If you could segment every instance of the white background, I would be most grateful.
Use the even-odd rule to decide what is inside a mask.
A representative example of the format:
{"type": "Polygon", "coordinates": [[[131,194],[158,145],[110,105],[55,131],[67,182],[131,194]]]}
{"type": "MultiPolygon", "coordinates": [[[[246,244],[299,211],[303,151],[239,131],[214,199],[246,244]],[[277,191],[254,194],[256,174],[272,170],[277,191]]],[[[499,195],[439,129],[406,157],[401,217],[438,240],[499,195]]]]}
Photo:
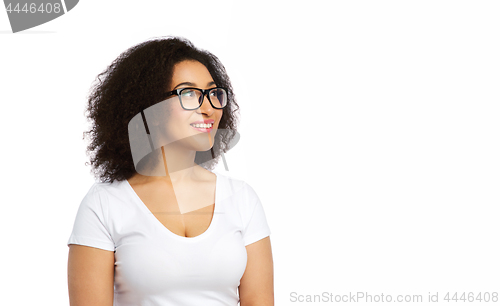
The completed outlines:
{"type": "Polygon", "coordinates": [[[12,35],[6,12],[0,12],[1,160],[2,168],[0,228],[2,247],[0,267],[4,284],[0,290],[0,305],[68,305],[67,282],[67,243],[80,202],[93,183],[81,134],[87,127],[83,112],[91,83],[123,50],[154,36],[181,35],[220,58],[231,77],[241,109],[240,143],[226,155],[230,172],[244,179],[256,190],[264,206],[272,234],[276,305],[325,304],[292,302],[291,292],[303,295],[366,292],[373,295],[422,294],[425,302],[429,292],[442,298],[446,292],[500,292],[499,202],[500,164],[500,90],[500,4],[496,1],[193,1],[108,1],[84,0],[64,16],[29,30],[12,35]]]}

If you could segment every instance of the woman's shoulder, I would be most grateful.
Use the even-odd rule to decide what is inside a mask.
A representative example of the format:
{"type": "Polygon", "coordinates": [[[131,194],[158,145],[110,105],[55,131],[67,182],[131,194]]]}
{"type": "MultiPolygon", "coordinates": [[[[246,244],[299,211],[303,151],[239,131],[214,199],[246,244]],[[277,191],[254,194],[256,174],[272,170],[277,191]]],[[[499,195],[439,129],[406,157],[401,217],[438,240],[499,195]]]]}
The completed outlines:
{"type": "Polygon", "coordinates": [[[226,196],[230,197],[232,196],[236,197],[240,199],[247,199],[255,197],[256,193],[252,187],[245,179],[227,174],[222,173],[213,171],[216,174],[221,186],[226,192],[226,196]]]}
{"type": "Polygon", "coordinates": [[[101,202],[108,202],[110,198],[120,198],[125,196],[124,188],[126,188],[125,184],[127,184],[127,180],[120,181],[116,180],[112,182],[101,182],[97,181],[92,184],[89,189],[85,197],[88,200],[101,202]]]}
{"type": "Polygon", "coordinates": [[[123,187],[127,182],[127,180],[123,180],[119,181],[120,180],[115,180],[112,182],[96,182],[92,185],[90,189],[92,190],[93,189],[97,192],[111,192],[117,189],[122,189],[123,187]]]}

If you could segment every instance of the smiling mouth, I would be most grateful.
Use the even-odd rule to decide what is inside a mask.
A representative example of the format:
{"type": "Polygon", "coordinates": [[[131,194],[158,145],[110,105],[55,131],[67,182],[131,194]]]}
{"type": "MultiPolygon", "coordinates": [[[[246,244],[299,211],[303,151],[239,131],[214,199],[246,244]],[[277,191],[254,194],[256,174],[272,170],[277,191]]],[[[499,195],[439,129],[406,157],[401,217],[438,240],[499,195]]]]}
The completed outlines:
{"type": "Polygon", "coordinates": [[[203,132],[210,132],[213,127],[213,124],[211,123],[206,124],[202,123],[197,123],[199,124],[191,124],[192,127],[197,130],[203,132]]]}
{"type": "Polygon", "coordinates": [[[205,123],[198,123],[196,124],[191,124],[191,126],[198,128],[212,128],[213,124],[211,123],[203,124],[205,123]]]}

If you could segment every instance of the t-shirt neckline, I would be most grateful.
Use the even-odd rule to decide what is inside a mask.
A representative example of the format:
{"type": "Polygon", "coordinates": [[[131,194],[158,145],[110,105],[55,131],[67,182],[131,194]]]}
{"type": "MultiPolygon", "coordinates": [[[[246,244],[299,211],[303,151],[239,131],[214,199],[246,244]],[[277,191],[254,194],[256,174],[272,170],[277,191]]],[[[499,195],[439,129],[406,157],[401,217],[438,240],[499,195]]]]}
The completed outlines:
{"type": "Polygon", "coordinates": [[[152,222],[159,226],[170,236],[181,241],[192,242],[202,239],[210,234],[218,221],[220,213],[220,209],[219,208],[220,204],[219,197],[220,188],[221,184],[219,175],[215,172],[211,172],[216,175],[215,193],[214,210],[213,214],[212,219],[208,228],[202,233],[194,237],[187,237],[181,236],[176,234],[171,231],[156,218],[146,205],[137,194],[128,181],[129,180],[124,180],[124,184],[126,188],[132,195],[134,199],[133,203],[137,203],[142,210],[148,217],[152,217],[153,221],[152,222]]]}

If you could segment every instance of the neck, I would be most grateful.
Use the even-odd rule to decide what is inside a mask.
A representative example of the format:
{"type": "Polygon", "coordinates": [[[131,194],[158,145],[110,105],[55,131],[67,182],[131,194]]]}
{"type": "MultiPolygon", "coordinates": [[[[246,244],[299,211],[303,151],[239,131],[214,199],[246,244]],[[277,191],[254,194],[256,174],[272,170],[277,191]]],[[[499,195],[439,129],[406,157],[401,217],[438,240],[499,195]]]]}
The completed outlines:
{"type": "Polygon", "coordinates": [[[194,170],[199,166],[194,162],[197,151],[189,150],[173,143],[161,146],[161,150],[157,150],[158,154],[149,160],[145,171],[140,171],[143,173],[152,173],[157,174],[162,173],[166,173],[166,175],[160,176],[137,174],[142,180],[147,182],[154,181],[164,181],[169,184],[181,184],[194,181],[198,179],[197,172],[194,170]]]}
{"type": "Polygon", "coordinates": [[[193,181],[196,177],[194,169],[195,169],[196,163],[194,162],[196,154],[196,151],[190,151],[182,150],[173,146],[166,145],[162,147],[163,166],[167,175],[166,175],[165,179],[169,180],[173,183],[180,183],[188,181],[193,181]]]}

